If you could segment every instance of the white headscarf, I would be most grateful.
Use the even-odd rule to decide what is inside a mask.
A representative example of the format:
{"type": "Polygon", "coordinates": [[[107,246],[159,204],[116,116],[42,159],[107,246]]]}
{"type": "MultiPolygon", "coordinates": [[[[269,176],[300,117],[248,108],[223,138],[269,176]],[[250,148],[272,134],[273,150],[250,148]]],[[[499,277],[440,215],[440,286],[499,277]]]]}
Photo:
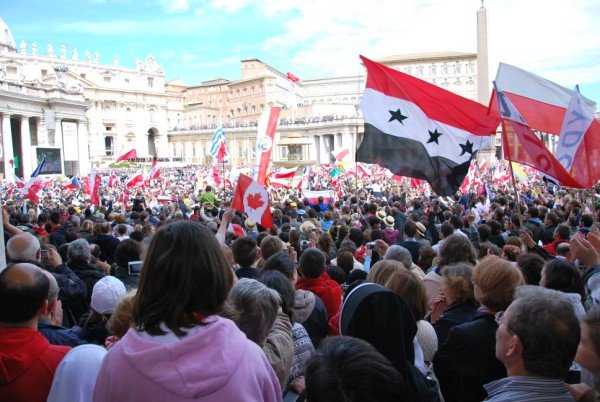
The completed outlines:
{"type": "Polygon", "coordinates": [[[107,351],[98,345],[86,344],[77,347],[68,352],[59,364],[55,373],[51,389],[48,398],[48,402],[58,402],[62,401],[81,402],[92,402],[94,389],[100,368],[107,351]]]}

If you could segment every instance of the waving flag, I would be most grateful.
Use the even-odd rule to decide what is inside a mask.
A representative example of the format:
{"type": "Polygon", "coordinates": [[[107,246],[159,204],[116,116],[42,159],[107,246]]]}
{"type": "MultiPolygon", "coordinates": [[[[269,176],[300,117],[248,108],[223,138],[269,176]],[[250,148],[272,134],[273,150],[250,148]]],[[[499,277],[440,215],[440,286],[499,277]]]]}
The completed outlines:
{"type": "Polygon", "coordinates": [[[240,174],[232,203],[232,208],[246,213],[249,217],[253,219],[263,227],[269,230],[273,225],[273,220],[270,208],[270,202],[267,190],[258,183],[247,176],[240,174]]]}
{"type": "Polygon", "coordinates": [[[24,181],[15,174],[14,171],[12,172],[15,183],[16,184],[18,188],[22,188],[26,185],[25,181],[24,181]]]}
{"type": "Polygon", "coordinates": [[[571,187],[581,188],[580,184],[575,181],[535,134],[519,112],[505,94],[500,90],[496,89],[496,94],[498,98],[499,111],[502,118],[502,129],[503,133],[502,137],[504,156],[507,160],[520,163],[524,165],[530,166],[559,180],[563,185],[571,187]]]}
{"type": "Polygon", "coordinates": [[[258,123],[256,149],[256,159],[258,163],[258,169],[256,169],[256,181],[261,185],[265,185],[265,181],[267,177],[267,171],[271,157],[271,153],[274,146],[275,138],[275,133],[277,128],[279,115],[281,108],[277,107],[267,107],[262,114],[258,123]]]}
{"type": "Polygon", "coordinates": [[[45,163],[46,157],[43,157],[43,158],[36,168],[31,174],[31,178],[34,178],[38,176],[41,172],[45,163]]]}
{"type": "Polygon", "coordinates": [[[109,178],[109,187],[113,188],[117,185],[118,181],[118,176],[115,174],[111,174],[111,175],[109,178]]]}
{"type": "Polygon", "coordinates": [[[130,159],[137,158],[137,153],[135,148],[121,155],[117,158],[116,163],[120,162],[121,161],[130,159]]]}
{"type": "Polygon", "coordinates": [[[135,175],[131,177],[124,183],[127,188],[131,188],[143,182],[144,178],[142,172],[138,171],[135,175]]]}
{"type": "Polygon", "coordinates": [[[584,188],[590,188],[600,180],[600,122],[594,118],[594,112],[580,94],[577,86],[566,111],[555,154],[556,158],[575,180],[584,188]]]}
{"type": "Polygon", "coordinates": [[[312,191],[308,190],[303,190],[302,195],[303,199],[308,199],[310,203],[314,204],[318,204],[318,198],[323,196],[323,203],[328,204],[334,201],[334,192],[331,190],[312,191]]]}
{"type": "Polygon", "coordinates": [[[223,149],[225,142],[225,137],[223,129],[220,124],[215,131],[213,135],[210,151],[211,156],[216,160],[220,159],[219,163],[221,162],[224,155],[223,153],[223,149]]]}
{"type": "Polygon", "coordinates": [[[82,188],[82,184],[79,181],[77,177],[78,176],[74,176],[67,181],[63,183],[63,188],[66,189],[77,189],[82,188]]]}
{"type": "Polygon", "coordinates": [[[337,162],[340,162],[347,158],[350,154],[350,150],[346,147],[339,147],[341,148],[334,149],[331,153],[334,157],[337,162]]]}
{"type": "Polygon", "coordinates": [[[89,176],[89,187],[90,203],[93,205],[100,205],[99,189],[101,181],[101,176],[96,171],[92,170],[89,176]]]}
{"type": "Polygon", "coordinates": [[[298,166],[295,167],[287,169],[282,169],[277,172],[272,172],[272,177],[280,179],[290,179],[295,177],[296,172],[298,168],[298,166]]]}
{"type": "MultiPolygon", "coordinates": [[[[557,84],[532,73],[511,65],[500,63],[495,80],[496,89],[504,93],[532,129],[554,134],[560,133],[566,111],[573,95],[572,91],[557,84]]],[[[498,109],[497,96],[492,95],[490,102],[489,114],[498,116],[498,109]]],[[[588,107],[595,109],[595,103],[588,99],[581,97],[588,107]]]]}
{"type": "Polygon", "coordinates": [[[363,141],[357,151],[357,161],[377,164],[397,175],[427,180],[438,195],[452,195],[458,190],[469,169],[470,162],[480,148],[483,141],[495,133],[500,119],[487,115],[487,107],[411,76],[387,67],[361,56],[368,73],[366,87],[360,105],[365,124],[363,141]]]}

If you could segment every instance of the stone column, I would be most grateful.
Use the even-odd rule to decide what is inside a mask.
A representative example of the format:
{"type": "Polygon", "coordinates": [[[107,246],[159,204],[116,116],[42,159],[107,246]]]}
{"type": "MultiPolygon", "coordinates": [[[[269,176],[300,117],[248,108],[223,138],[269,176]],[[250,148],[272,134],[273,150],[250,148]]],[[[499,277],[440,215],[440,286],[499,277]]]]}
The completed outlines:
{"type": "Polygon", "coordinates": [[[77,124],[78,151],[79,169],[79,175],[82,176],[90,174],[90,155],[89,151],[87,126],[84,121],[78,121],[77,124]]]}
{"type": "Polygon", "coordinates": [[[26,180],[29,178],[32,172],[37,166],[37,162],[34,156],[34,151],[31,146],[31,138],[29,126],[29,118],[25,116],[21,116],[21,137],[22,159],[21,163],[23,167],[23,179],[26,180]]]}
{"type": "Polygon", "coordinates": [[[488,52],[487,18],[487,12],[483,4],[477,13],[477,101],[482,104],[487,105],[489,101],[489,85],[488,52]]]}
{"type": "Polygon", "coordinates": [[[62,123],[62,119],[58,119],[54,120],[56,121],[55,126],[55,142],[54,146],[60,148],[61,156],[61,169],[64,175],[64,151],[63,142],[62,123]]]}
{"type": "Polygon", "coordinates": [[[11,125],[10,115],[4,114],[2,117],[2,133],[4,157],[4,171],[6,176],[9,180],[13,180],[13,175],[14,169],[9,162],[14,156],[11,125]]]}

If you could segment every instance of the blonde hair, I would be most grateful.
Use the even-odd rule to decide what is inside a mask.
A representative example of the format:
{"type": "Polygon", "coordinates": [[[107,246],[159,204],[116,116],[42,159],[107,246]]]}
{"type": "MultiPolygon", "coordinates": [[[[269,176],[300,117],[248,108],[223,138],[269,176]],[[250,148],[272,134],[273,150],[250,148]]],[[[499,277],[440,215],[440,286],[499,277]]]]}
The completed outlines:
{"type": "Polygon", "coordinates": [[[384,286],[395,271],[400,270],[407,270],[402,263],[394,260],[381,260],[374,264],[367,276],[366,281],[374,283],[384,286]]]}
{"type": "Polygon", "coordinates": [[[448,265],[443,268],[441,272],[443,278],[450,289],[456,296],[459,302],[464,302],[474,298],[472,279],[472,266],[467,263],[457,263],[452,265],[448,265]]]}
{"type": "Polygon", "coordinates": [[[495,312],[506,310],[513,300],[515,290],[518,286],[526,284],[519,268],[507,261],[495,256],[488,256],[480,261],[476,266],[473,272],[473,277],[474,283],[478,286],[482,294],[481,299],[479,302],[495,312]]]}
{"type": "Polygon", "coordinates": [[[123,337],[132,326],[133,322],[132,317],[135,295],[137,290],[133,289],[122,297],[117,304],[113,313],[107,323],[108,330],[114,334],[119,339],[123,337]]]}
{"type": "Polygon", "coordinates": [[[389,290],[399,295],[408,305],[416,321],[419,321],[424,319],[427,312],[427,299],[425,286],[420,278],[414,273],[406,269],[394,270],[391,275],[385,286],[389,290]]]}

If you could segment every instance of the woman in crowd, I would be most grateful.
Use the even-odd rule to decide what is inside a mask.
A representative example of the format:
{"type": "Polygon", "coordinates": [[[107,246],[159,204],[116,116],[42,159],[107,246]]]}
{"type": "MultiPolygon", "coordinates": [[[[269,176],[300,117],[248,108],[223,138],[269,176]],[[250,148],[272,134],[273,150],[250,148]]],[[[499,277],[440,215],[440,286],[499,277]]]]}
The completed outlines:
{"type": "Polygon", "coordinates": [[[511,304],[516,287],[524,284],[524,279],[519,269],[510,263],[495,256],[491,256],[482,260],[475,268],[473,272],[474,291],[475,299],[480,303],[480,307],[471,321],[452,327],[449,332],[446,341],[442,343],[434,360],[434,369],[440,384],[442,393],[446,402],[458,401],[473,402],[478,402],[484,399],[486,395],[483,385],[506,376],[506,370],[501,362],[495,357],[495,349],[496,341],[495,336],[498,325],[495,319],[495,314],[503,311],[511,304]]]}
{"type": "Polygon", "coordinates": [[[281,401],[281,392],[279,383],[264,354],[256,344],[247,339],[234,323],[217,315],[222,309],[233,282],[233,273],[227,264],[215,237],[210,230],[195,222],[183,220],[161,227],[152,238],[144,263],[136,296],[133,316],[134,326],[111,350],[102,364],[94,394],[94,401],[126,400],[131,401],[215,401],[234,400],[257,401],[281,401]]]}
{"type": "Polygon", "coordinates": [[[379,262],[375,263],[368,273],[367,278],[367,282],[375,283],[384,286],[388,281],[394,272],[401,270],[408,271],[402,263],[398,261],[394,260],[380,260],[379,262]]]}
{"type": "Polygon", "coordinates": [[[453,326],[462,324],[471,320],[474,316],[477,310],[477,304],[474,299],[472,277],[472,265],[465,263],[459,263],[446,266],[442,269],[442,281],[440,293],[436,297],[431,306],[431,313],[430,320],[436,332],[438,339],[438,344],[442,345],[445,341],[448,333],[453,326]]]}

